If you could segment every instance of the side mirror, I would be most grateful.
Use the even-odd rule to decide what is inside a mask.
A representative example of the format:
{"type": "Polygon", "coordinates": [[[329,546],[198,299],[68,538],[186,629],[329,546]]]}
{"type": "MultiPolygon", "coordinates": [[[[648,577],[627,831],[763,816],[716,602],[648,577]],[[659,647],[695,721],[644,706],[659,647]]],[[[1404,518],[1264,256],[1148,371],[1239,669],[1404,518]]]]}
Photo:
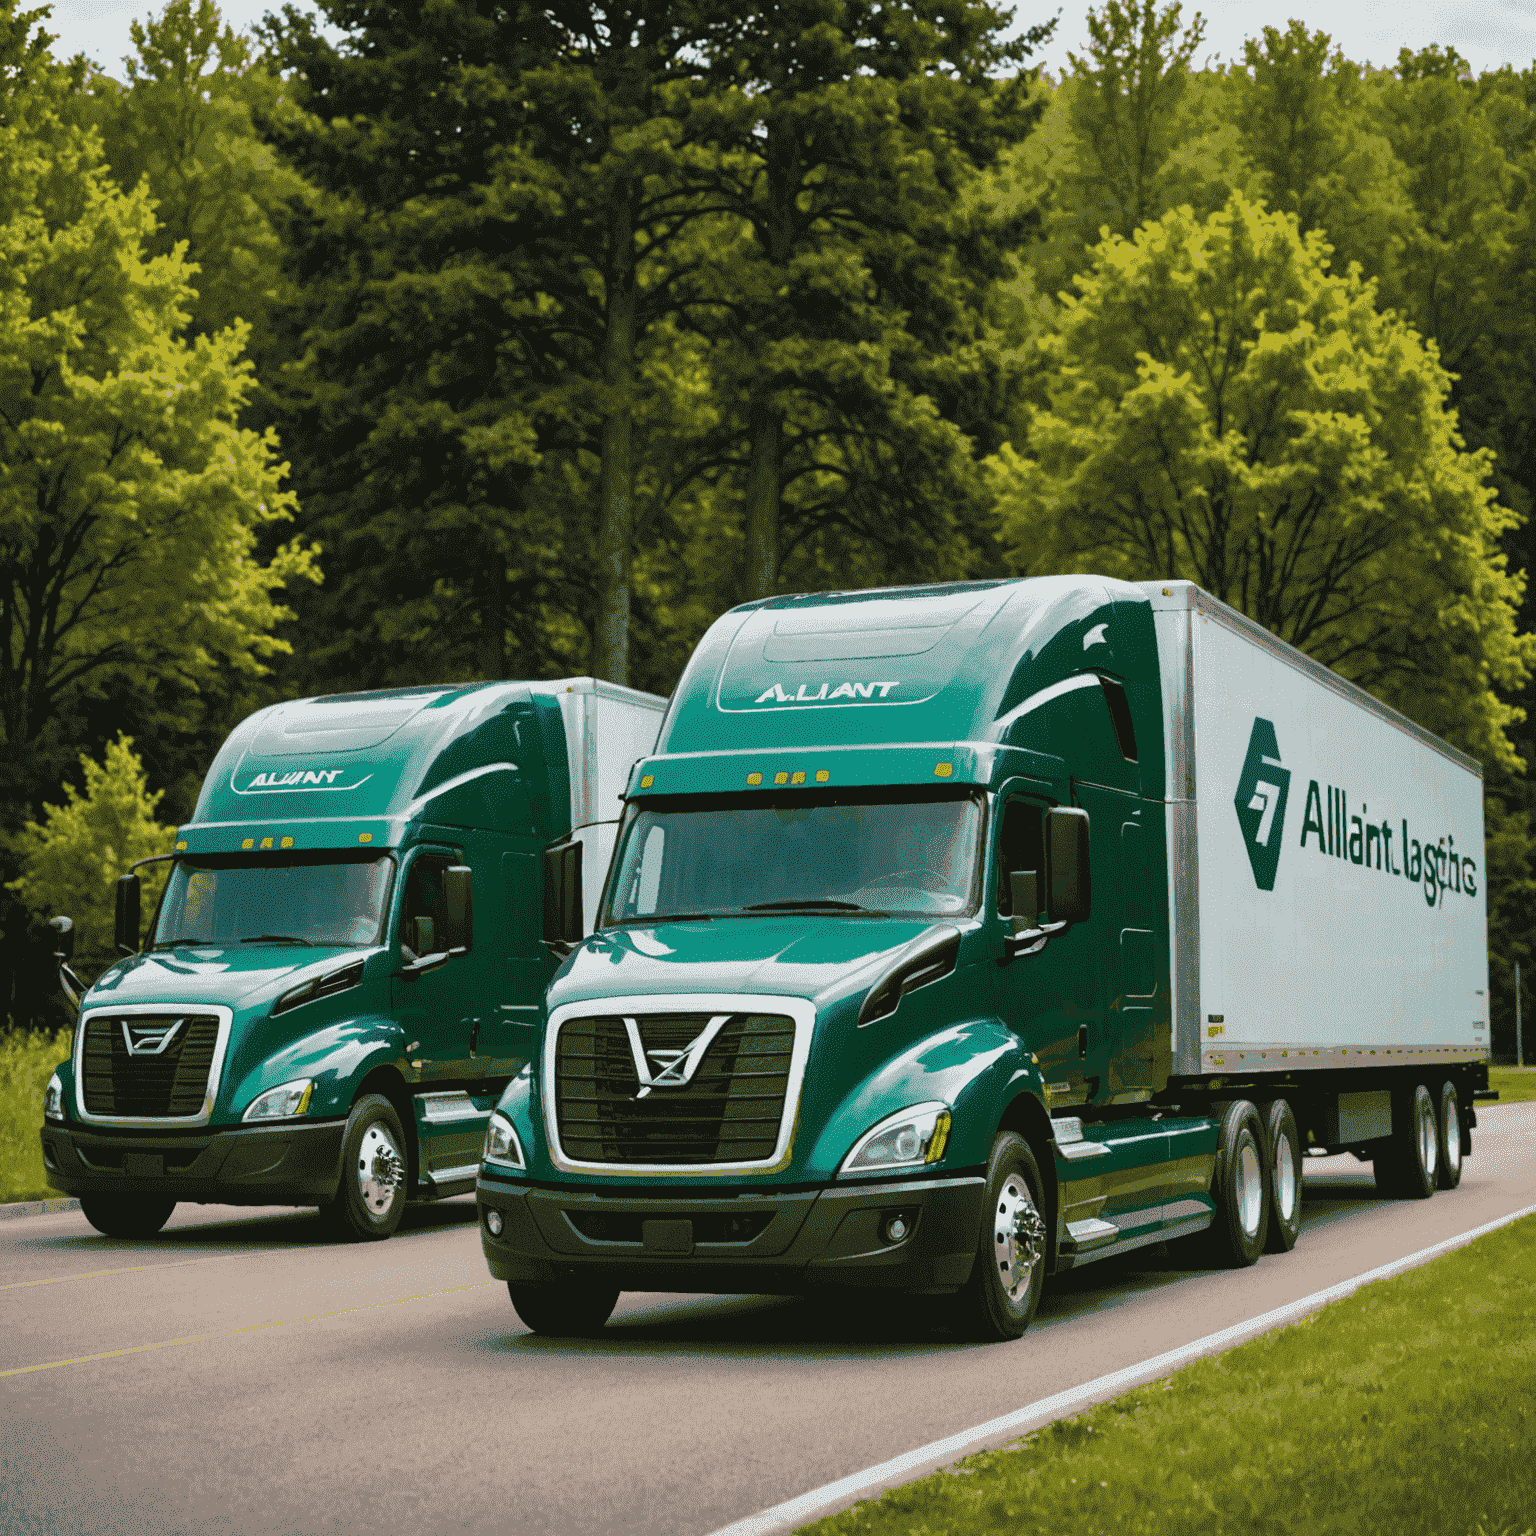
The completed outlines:
{"type": "Polygon", "coordinates": [[[418,956],[422,957],[435,952],[435,923],[431,917],[420,916],[403,925],[402,939],[418,956]]]}
{"type": "Polygon", "coordinates": [[[582,843],[571,841],[546,850],[544,864],[543,940],[546,944],[561,951],[569,949],[584,937],[584,911],[582,885],[582,843]]]}
{"type": "Polygon", "coordinates": [[[121,955],[134,955],[140,951],[140,929],[141,885],[138,875],[130,873],[120,877],[116,884],[115,918],[114,931],[116,948],[121,955]]]}
{"type": "Polygon", "coordinates": [[[453,947],[467,949],[472,946],[472,871],[468,865],[453,865],[444,871],[443,884],[445,903],[445,935],[453,947]]]}
{"type": "Polygon", "coordinates": [[[1052,808],[1046,814],[1047,908],[1052,923],[1070,923],[1087,920],[1091,912],[1090,847],[1089,818],[1086,811],[1076,808],[1052,808]]]}
{"type": "Polygon", "coordinates": [[[55,935],[55,943],[54,958],[62,963],[66,963],[73,958],[76,938],[73,922],[68,916],[59,915],[50,920],[49,927],[55,935]]]}

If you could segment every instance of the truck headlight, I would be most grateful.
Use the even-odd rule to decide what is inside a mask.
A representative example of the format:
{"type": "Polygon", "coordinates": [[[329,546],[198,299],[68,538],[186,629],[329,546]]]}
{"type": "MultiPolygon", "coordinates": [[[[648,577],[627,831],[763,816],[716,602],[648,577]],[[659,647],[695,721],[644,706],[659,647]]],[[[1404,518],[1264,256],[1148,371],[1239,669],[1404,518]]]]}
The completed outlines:
{"type": "Polygon", "coordinates": [[[50,1078],[45,1090],[44,1113],[46,1120],[62,1121],[64,1117],[62,1098],[62,1085],[56,1071],[50,1078]]]}
{"type": "Polygon", "coordinates": [[[523,1151],[515,1130],[509,1119],[498,1111],[493,1111],[488,1124],[482,1154],[482,1161],[522,1170],[526,1167],[523,1151]]]}
{"type": "Polygon", "coordinates": [[[242,1122],[282,1120],[301,1116],[307,1111],[314,1083],[309,1079],[300,1079],[266,1091],[253,1100],[242,1116],[242,1122]]]}
{"type": "Polygon", "coordinates": [[[949,1107],[941,1103],[928,1103],[909,1108],[876,1124],[859,1139],[841,1165],[838,1176],[880,1171],[893,1168],[928,1165],[942,1160],[953,1120],[949,1107]]]}

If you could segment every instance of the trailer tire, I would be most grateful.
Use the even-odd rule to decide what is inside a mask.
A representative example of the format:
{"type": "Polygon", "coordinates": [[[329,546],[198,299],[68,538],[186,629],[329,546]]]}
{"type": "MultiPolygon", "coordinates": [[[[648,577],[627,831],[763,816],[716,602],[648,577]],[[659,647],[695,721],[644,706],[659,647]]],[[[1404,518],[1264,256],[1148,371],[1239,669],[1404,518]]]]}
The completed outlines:
{"type": "Polygon", "coordinates": [[[562,1285],[524,1285],[508,1282],[508,1291],[513,1307],[521,1321],[534,1333],[556,1337],[588,1337],[599,1333],[615,1308],[620,1292],[618,1288],[572,1282],[562,1285]]]}
{"type": "Polygon", "coordinates": [[[321,1207],[322,1219],[333,1237],[346,1241],[385,1240],[398,1228],[407,1199],[408,1171],[405,1137],[399,1116],[392,1103],[381,1094],[366,1094],[353,1105],[343,1137],[339,1185],[333,1198],[321,1207]]]}
{"type": "Polygon", "coordinates": [[[1277,1099],[1260,1106],[1259,1113],[1265,1132],[1266,1168],[1269,1202],[1269,1218],[1265,1249],[1272,1253],[1290,1252],[1295,1246],[1301,1231],[1302,1172],[1302,1147],[1299,1129],[1293,1110],[1285,1099],[1277,1099]]]}
{"type": "Polygon", "coordinates": [[[1048,1232],[1042,1216],[1045,1206],[1043,1181],[1037,1161],[1028,1143],[1015,1132],[1005,1131],[996,1137],[988,1166],[984,1212],[975,1261],[968,1282],[950,1300],[947,1309],[950,1326],[961,1337],[979,1342],[999,1342],[1020,1338],[1034,1316],[1042,1292],[1048,1247],[1048,1232]]]}
{"type": "Polygon", "coordinates": [[[1461,1181],[1465,1133],[1462,1128],[1457,1083],[1453,1080],[1446,1080],[1441,1086],[1439,1096],[1439,1113],[1437,1117],[1438,1149],[1438,1188],[1446,1190],[1455,1189],[1461,1181]]]}
{"type": "Polygon", "coordinates": [[[1436,1190],[1439,1174],[1439,1128],[1434,1101],[1427,1086],[1419,1082],[1411,1090],[1392,1096],[1393,1129],[1390,1139],[1373,1161],[1378,1190],[1387,1195],[1415,1199],[1429,1198],[1436,1190]]]}
{"type": "Polygon", "coordinates": [[[1239,1268],[1253,1265],[1266,1248],[1270,1210],[1264,1127],[1252,1102],[1238,1099],[1227,1105],[1221,1119],[1212,1190],[1215,1205],[1214,1222],[1206,1235],[1208,1251],[1213,1262],[1223,1267],[1239,1268]]]}
{"type": "Polygon", "coordinates": [[[87,1220],[99,1233],[115,1238],[144,1238],[159,1233],[178,1203],[173,1199],[148,1196],[98,1195],[81,1196],[81,1209],[87,1220]]]}

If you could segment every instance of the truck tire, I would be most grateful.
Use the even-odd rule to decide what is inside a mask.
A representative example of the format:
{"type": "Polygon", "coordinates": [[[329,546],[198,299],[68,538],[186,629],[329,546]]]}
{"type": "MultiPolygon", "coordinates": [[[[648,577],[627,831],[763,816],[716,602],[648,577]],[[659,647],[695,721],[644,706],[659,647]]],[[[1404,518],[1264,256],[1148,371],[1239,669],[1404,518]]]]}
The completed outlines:
{"type": "Polygon", "coordinates": [[[1301,1231],[1302,1170],[1302,1144],[1294,1111],[1285,1099],[1276,1099],[1260,1106],[1259,1115],[1265,1130],[1266,1170],[1268,1185],[1269,1218],[1265,1249],[1272,1253],[1290,1252],[1295,1246],[1301,1231]]]}
{"type": "Polygon", "coordinates": [[[81,1209],[87,1220],[98,1232],[111,1237],[126,1238],[143,1238],[159,1233],[178,1203],[173,1199],[144,1196],[85,1195],[81,1199],[81,1209]]]}
{"type": "Polygon", "coordinates": [[[1441,1085],[1439,1096],[1439,1113],[1437,1117],[1438,1147],[1438,1188],[1447,1190],[1454,1189],[1459,1185],[1462,1176],[1464,1133],[1462,1129],[1457,1084],[1452,1080],[1448,1080],[1441,1085]]]}
{"type": "Polygon", "coordinates": [[[407,1198],[408,1165],[404,1149],[406,1144],[400,1118],[389,1100],[378,1094],[367,1094],[355,1103],[349,1116],[343,1140],[339,1183],[335,1196],[321,1208],[323,1220],[333,1236],[345,1241],[379,1240],[389,1237],[400,1224],[407,1198]]]}
{"type": "Polygon", "coordinates": [[[1266,1248],[1269,1220],[1269,1197],[1264,1128],[1254,1104],[1243,1099],[1228,1103],[1221,1118],[1212,1190],[1215,1207],[1214,1222],[1206,1235],[1208,1254],[1215,1265],[1235,1268],[1252,1266],[1266,1248]]]}
{"type": "Polygon", "coordinates": [[[1025,1332],[1036,1311],[1043,1287],[1048,1235],[1041,1213],[1045,1207],[1043,1182],[1037,1161],[1029,1145],[1017,1133],[1005,1132],[996,1137],[989,1162],[986,1188],[987,1198],[975,1262],[968,1280],[947,1307],[949,1324],[959,1336],[981,1342],[1015,1340],[1025,1332]]]}
{"type": "Polygon", "coordinates": [[[524,1324],[535,1333],[555,1337],[584,1337],[598,1334],[614,1310],[620,1293],[618,1288],[572,1282],[565,1285],[530,1286],[508,1282],[508,1291],[513,1307],[524,1324]]]}
{"type": "Polygon", "coordinates": [[[1390,1139],[1373,1160],[1378,1190],[1384,1194],[1401,1198],[1421,1199],[1430,1197],[1437,1187],[1439,1167],[1439,1130],[1434,1102],[1428,1087],[1420,1083],[1407,1092],[1394,1093],[1392,1101],[1393,1130],[1390,1139]]]}

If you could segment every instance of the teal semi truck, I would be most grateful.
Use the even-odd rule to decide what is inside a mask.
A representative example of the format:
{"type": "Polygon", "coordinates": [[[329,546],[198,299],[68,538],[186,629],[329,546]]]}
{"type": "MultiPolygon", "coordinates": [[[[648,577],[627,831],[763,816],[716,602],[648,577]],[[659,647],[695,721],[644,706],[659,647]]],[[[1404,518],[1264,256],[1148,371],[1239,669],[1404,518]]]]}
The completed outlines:
{"type": "Polygon", "coordinates": [[[1045,1277],[1152,1243],[1189,1238],[1209,1261],[1243,1266],[1297,1242],[1305,1156],[1351,1150],[1390,1192],[1422,1198],[1459,1182],[1489,1051],[1482,782],[1477,764],[1192,585],[1067,577],[765,599],[727,613],[699,643],[670,704],[653,754],[635,766],[595,925],[578,922],[594,867],[550,853],[547,943],[562,954],[541,1034],[490,1117],[477,1191],[484,1253],[524,1321],[539,1331],[599,1329],[624,1289],[731,1292],[874,1286],[925,1295],[968,1337],[1015,1338],[1033,1316],[1045,1277]]]}
{"type": "MultiPolygon", "coordinates": [[[[178,1201],[321,1206],[340,1237],[387,1238],[408,1202],[472,1191],[490,1107],[532,1054],[554,958],[544,944],[544,853],[554,843],[575,884],[582,866],[606,867],[630,765],[653,746],[664,700],[581,678],[405,689],[289,701],[255,713],[231,733],[209,771],[191,821],[177,830],[164,893],[142,940],[138,873],[118,881],[115,939],[122,956],[82,995],[71,985],[69,920],[55,919],[66,986],[80,1006],[73,1052],[47,1086],[41,1146],[50,1186],[80,1198],[87,1219],[107,1235],[145,1235],[161,1228],[178,1201]]],[[[596,915],[593,909],[550,917],[578,927],[596,915]]]]}

